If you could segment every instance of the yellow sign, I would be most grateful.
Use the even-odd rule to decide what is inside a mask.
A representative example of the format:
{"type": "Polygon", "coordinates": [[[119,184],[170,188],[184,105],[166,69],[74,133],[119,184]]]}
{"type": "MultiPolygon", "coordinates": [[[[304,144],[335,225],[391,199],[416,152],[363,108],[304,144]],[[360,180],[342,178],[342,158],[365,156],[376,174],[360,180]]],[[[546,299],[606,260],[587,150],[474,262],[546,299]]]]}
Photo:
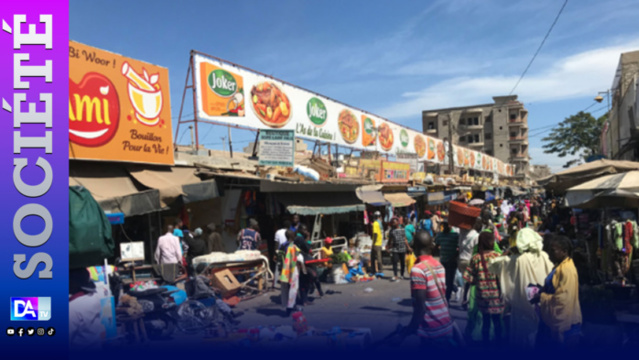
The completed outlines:
{"type": "Polygon", "coordinates": [[[410,164],[396,162],[382,161],[382,173],[381,182],[402,183],[408,182],[410,178],[410,164]]]}
{"type": "Polygon", "coordinates": [[[129,58],[75,42],[69,42],[69,143],[70,159],[102,160],[173,165],[174,161],[169,90],[168,69],[129,58]]]}

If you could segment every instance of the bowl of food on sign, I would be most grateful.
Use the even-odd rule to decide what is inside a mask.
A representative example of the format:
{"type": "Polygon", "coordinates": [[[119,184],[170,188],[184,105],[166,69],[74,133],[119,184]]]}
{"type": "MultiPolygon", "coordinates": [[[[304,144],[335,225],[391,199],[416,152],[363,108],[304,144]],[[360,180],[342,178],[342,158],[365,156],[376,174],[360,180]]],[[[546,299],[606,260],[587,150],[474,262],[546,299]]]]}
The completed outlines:
{"type": "MultiPolygon", "coordinates": [[[[464,152],[464,165],[466,166],[470,166],[471,161],[470,154],[469,150],[465,149],[464,152]]],[[[474,158],[473,159],[474,161],[474,158]]]]}
{"type": "Polygon", "coordinates": [[[380,124],[379,133],[379,141],[381,146],[383,150],[390,151],[392,148],[394,141],[394,136],[392,131],[389,125],[385,123],[380,124]]]}
{"type": "Polygon", "coordinates": [[[464,158],[464,150],[461,148],[457,148],[457,161],[459,166],[463,166],[465,161],[464,158]]]}
{"type": "Polygon", "coordinates": [[[437,144],[437,156],[439,161],[442,162],[444,161],[445,157],[445,149],[443,141],[439,141],[437,144]]]}
{"type": "Polygon", "coordinates": [[[428,148],[427,150],[428,156],[426,157],[430,160],[434,159],[436,155],[435,152],[435,141],[431,138],[429,138],[428,141],[428,148]]]}
{"type": "Polygon", "coordinates": [[[355,116],[352,112],[347,109],[343,109],[339,114],[338,119],[338,125],[342,136],[345,142],[351,144],[355,143],[357,141],[359,133],[359,128],[358,123],[355,116]]]}
{"type": "Polygon", "coordinates": [[[416,135],[414,139],[414,147],[417,154],[419,158],[425,157],[424,156],[426,152],[426,144],[423,137],[419,135],[416,135]]]}
{"type": "Polygon", "coordinates": [[[251,107],[258,118],[266,125],[273,128],[280,128],[286,125],[291,120],[291,110],[289,98],[278,86],[270,82],[262,82],[252,87],[250,94],[251,96],[251,107]]]}

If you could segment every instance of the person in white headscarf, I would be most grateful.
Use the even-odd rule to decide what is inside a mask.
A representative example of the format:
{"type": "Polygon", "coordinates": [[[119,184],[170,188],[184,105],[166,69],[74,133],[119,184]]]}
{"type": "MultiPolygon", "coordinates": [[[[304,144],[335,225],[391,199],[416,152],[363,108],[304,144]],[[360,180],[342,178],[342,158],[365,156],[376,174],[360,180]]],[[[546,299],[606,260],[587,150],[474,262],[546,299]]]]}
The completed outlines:
{"type": "Polygon", "coordinates": [[[510,345],[519,348],[534,348],[539,324],[539,319],[532,304],[528,300],[526,289],[529,284],[544,284],[545,277],[552,271],[553,265],[548,256],[543,250],[543,238],[531,228],[524,228],[517,233],[516,248],[511,249],[501,256],[490,261],[488,268],[491,273],[498,275],[500,283],[500,289],[510,315],[507,321],[510,345]]]}
{"type": "Polygon", "coordinates": [[[509,200],[503,200],[503,201],[500,207],[503,215],[507,219],[511,211],[511,206],[508,201],[509,200]]]}

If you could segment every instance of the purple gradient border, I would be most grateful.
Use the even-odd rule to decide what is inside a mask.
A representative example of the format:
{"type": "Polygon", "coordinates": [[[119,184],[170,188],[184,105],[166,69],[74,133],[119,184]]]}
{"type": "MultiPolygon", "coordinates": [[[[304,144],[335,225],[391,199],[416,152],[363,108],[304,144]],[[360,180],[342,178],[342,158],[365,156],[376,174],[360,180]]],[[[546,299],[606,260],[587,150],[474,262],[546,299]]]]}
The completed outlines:
{"type": "MultiPolygon", "coordinates": [[[[44,112],[44,105],[39,102],[39,93],[52,93],[53,126],[49,129],[53,137],[52,154],[45,154],[44,149],[23,149],[20,155],[13,155],[13,113],[0,109],[0,195],[2,199],[0,231],[4,235],[0,255],[0,303],[5,302],[6,306],[0,306],[0,344],[4,345],[2,358],[27,358],[60,359],[68,357],[68,164],[68,55],[69,5],[67,0],[23,0],[19,1],[5,1],[0,8],[0,20],[4,20],[13,30],[13,35],[0,29],[0,96],[13,106],[14,93],[26,93],[28,103],[37,102],[36,111],[44,112]],[[53,220],[53,234],[43,246],[29,249],[16,240],[12,226],[14,215],[21,206],[29,203],[41,204],[49,210],[53,220]],[[48,192],[40,198],[27,198],[18,192],[13,183],[13,160],[16,156],[28,158],[29,165],[22,171],[22,177],[27,184],[35,185],[43,180],[43,171],[33,165],[39,156],[45,158],[53,168],[53,183],[48,192]],[[52,319],[45,322],[11,322],[9,310],[10,297],[52,297],[52,319]],[[42,45],[24,45],[18,50],[13,50],[14,14],[26,14],[26,24],[22,24],[22,33],[28,32],[27,24],[36,24],[36,33],[44,33],[44,25],[39,23],[39,14],[52,14],[52,49],[48,50],[42,45]],[[29,90],[13,90],[13,58],[16,53],[29,53],[29,65],[44,65],[45,60],[52,60],[53,76],[52,83],[46,83],[43,77],[22,78],[30,84],[29,90]],[[52,279],[38,279],[38,273],[43,267],[41,263],[31,278],[21,280],[13,274],[13,254],[25,254],[28,259],[36,252],[45,252],[53,258],[52,279]],[[55,327],[55,336],[6,336],[6,329],[10,327],[55,327]]],[[[22,136],[44,136],[45,127],[41,124],[26,124],[19,129],[22,136]]],[[[22,229],[29,234],[35,234],[42,231],[44,223],[27,218],[23,222],[22,229]]],[[[28,111],[24,103],[21,111],[28,111]]]]}

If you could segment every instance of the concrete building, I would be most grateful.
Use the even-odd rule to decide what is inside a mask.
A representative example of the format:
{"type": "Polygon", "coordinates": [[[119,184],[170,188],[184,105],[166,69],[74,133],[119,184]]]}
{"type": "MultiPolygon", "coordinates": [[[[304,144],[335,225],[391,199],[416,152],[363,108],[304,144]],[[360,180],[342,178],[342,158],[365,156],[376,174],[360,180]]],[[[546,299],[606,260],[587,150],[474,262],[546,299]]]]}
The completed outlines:
{"type": "Polygon", "coordinates": [[[611,159],[639,161],[639,111],[638,107],[639,97],[638,87],[639,65],[639,51],[635,51],[621,54],[619,63],[609,95],[609,99],[603,99],[604,104],[609,101],[610,111],[608,126],[604,126],[602,134],[602,154],[611,159]]]}
{"type": "Polygon", "coordinates": [[[529,172],[530,176],[533,180],[537,180],[548,177],[548,176],[552,175],[552,171],[548,165],[530,165],[530,169],[529,172]]]}
{"type": "Polygon", "coordinates": [[[510,96],[499,96],[493,97],[494,103],[470,106],[441,109],[427,110],[422,112],[423,124],[423,133],[446,140],[451,139],[454,144],[477,150],[506,162],[516,165],[516,176],[523,179],[529,173],[528,134],[528,112],[522,103],[517,100],[517,95],[510,96]]]}

